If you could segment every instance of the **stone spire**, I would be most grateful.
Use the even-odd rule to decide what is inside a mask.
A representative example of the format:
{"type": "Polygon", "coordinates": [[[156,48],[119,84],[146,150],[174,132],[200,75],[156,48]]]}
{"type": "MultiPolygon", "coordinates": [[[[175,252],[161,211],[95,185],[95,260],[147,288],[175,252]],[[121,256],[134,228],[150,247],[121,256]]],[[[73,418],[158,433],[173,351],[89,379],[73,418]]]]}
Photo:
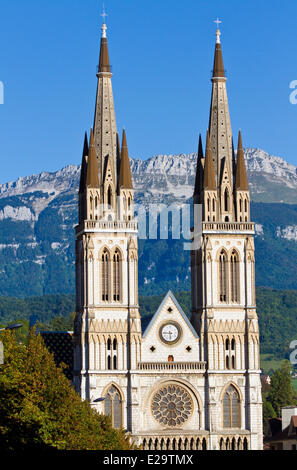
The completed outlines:
{"type": "Polygon", "coordinates": [[[218,78],[224,78],[225,76],[222,53],[221,43],[220,39],[221,33],[219,29],[217,29],[216,34],[216,42],[215,53],[214,62],[213,73],[213,77],[218,78]]]}
{"type": "Polygon", "coordinates": [[[120,168],[119,183],[119,189],[123,188],[124,189],[133,189],[132,177],[131,172],[127,143],[125,128],[123,131],[122,141],[121,156],[120,168]]]}
{"type": "Polygon", "coordinates": [[[207,132],[206,150],[205,157],[204,173],[203,182],[203,189],[206,190],[216,190],[217,188],[215,179],[215,175],[213,163],[212,152],[210,144],[209,132],[207,132]]]}
{"type": "Polygon", "coordinates": [[[89,150],[87,167],[86,182],[86,186],[88,187],[95,188],[99,188],[98,168],[96,154],[94,142],[93,131],[91,128],[89,150]]]}
{"type": "Polygon", "coordinates": [[[109,58],[106,32],[107,28],[105,22],[102,26],[102,32],[100,52],[99,66],[97,75],[98,81],[95,113],[94,122],[94,140],[98,162],[99,182],[102,189],[101,194],[104,195],[103,187],[106,174],[107,161],[111,168],[112,185],[115,189],[117,185],[117,133],[115,113],[111,78],[112,76],[109,58]]]}
{"type": "Polygon", "coordinates": [[[216,40],[213,75],[211,81],[212,79],[212,95],[210,112],[209,127],[210,138],[214,164],[215,175],[218,187],[220,186],[221,181],[222,167],[225,161],[228,169],[230,181],[232,178],[232,133],[229,110],[226,86],[226,79],[224,70],[220,36],[221,34],[219,28],[216,33],[216,40]]]}
{"type": "Polygon", "coordinates": [[[110,66],[108,48],[106,32],[107,28],[105,22],[102,26],[101,46],[100,48],[99,69],[99,73],[110,73],[110,66]]]}
{"type": "Polygon", "coordinates": [[[249,190],[248,183],[247,174],[244,156],[244,152],[243,148],[242,141],[241,131],[239,131],[238,147],[237,152],[236,174],[235,186],[236,190],[248,191],[249,190]]]}
{"type": "Polygon", "coordinates": [[[203,167],[202,163],[203,155],[203,150],[201,134],[199,136],[198,154],[197,159],[196,177],[195,180],[194,193],[194,197],[199,197],[200,193],[202,189],[203,173],[203,167]]]}
{"type": "Polygon", "coordinates": [[[87,162],[87,158],[89,151],[88,142],[87,133],[85,133],[84,144],[82,157],[81,170],[80,178],[79,193],[80,194],[84,193],[86,185],[87,162]]]}

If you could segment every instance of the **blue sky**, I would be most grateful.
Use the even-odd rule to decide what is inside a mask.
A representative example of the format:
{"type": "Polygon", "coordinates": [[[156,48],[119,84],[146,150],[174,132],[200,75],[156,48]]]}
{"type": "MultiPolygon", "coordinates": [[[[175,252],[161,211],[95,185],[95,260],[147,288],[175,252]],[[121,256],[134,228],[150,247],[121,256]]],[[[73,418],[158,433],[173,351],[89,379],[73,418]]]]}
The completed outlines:
{"type": "MultiPolygon", "coordinates": [[[[227,83],[233,133],[236,143],[238,130],[242,130],[245,146],[258,147],[297,165],[297,106],[290,103],[290,82],[297,79],[296,55],[297,33],[297,0],[211,0],[149,0],[104,0],[107,12],[109,51],[113,74],[113,85],[118,131],[126,128],[130,157],[146,158],[161,153],[188,153],[196,150],[199,132],[205,135],[208,123],[211,88],[210,81],[215,42],[215,26],[213,22],[218,16],[222,21],[222,44],[225,68],[228,75],[227,83]]],[[[4,104],[0,106],[0,133],[1,183],[44,171],[55,171],[67,165],[80,163],[84,132],[92,126],[96,87],[96,67],[98,63],[102,2],[96,0],[1,0],[0,33],[0,79],[4,85],[4,104]]]]}

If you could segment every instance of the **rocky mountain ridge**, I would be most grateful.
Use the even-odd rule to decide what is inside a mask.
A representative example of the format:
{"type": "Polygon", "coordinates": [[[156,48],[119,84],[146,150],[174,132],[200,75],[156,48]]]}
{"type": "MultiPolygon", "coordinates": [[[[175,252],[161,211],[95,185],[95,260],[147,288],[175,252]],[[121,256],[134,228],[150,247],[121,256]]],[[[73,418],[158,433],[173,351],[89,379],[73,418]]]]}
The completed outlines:
{"type": "MultiPolygon", "coordinates": [[[[74,229],[78,216],[77,195],[81,168],[77,165],[70,165],[54,173],[45,172],[0,185],[0,295],[23,297],[38,295],[74,292],[75,279],[74,266],[74,229]]],[[[259,149],[246,149],[245,153],[252,200],[252,218],[256,225],[256,243],[257,259],[261,258],[261,263],[257,263],[257,285],[279,288],[297,288],[297,282],[295,274],[297,257],[297,172],[295,167],[279,157],[271,156],[259,149]]],[[[196,169],[197,154],[193,153],[188,155],[158,155],[147,160],[131,159],[131,166],[134,182],[136,201],[146,206],[153,203],[169,205],[174,203],[180,205],[188,202],[192,196],[196,169]]],[[[139,274],[140,290],[141,294],[160,293],[168,289],[185,290],[189,288],[190,276],[189,265],[189,253],[181,249],[182,240],[139,240],[139,274]]]]}

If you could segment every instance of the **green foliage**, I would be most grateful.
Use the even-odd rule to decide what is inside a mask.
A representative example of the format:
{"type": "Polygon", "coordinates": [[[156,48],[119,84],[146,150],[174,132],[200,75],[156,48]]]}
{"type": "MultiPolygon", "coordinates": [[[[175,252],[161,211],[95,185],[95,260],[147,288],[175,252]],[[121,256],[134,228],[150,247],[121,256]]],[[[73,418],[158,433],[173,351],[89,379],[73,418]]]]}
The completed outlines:
{"type": "Polygon", "coordinates": [[[273,354],[274,358],[283,359],[289,356],[289,347],[291,342],[297,339],[297,291],[283,291],[271,289],[258,288],[256,297],[257,299],[257,310],[259,317],[260,335],[261,353],[265,354],[269,353],[273,354]]]}
{"type": "Polygon", "coordinates": [[[31,332],[27,346],[18,343],[12,332],[6,332],[2,337],[5,354],[5,364],[1,366],[0,381],[0,447],[7,450],[46,449],[71,450],[123,450],[131,448],[123,431],[112,429],[109,418],[99,414],[91,408],[88,402],[83,402],[71,386],[62,369],[56,367],[53,357],[44,345],[41,337],[31,332]]]}
{"type": "Polygon", "coordinates": [[[289,361],[284,361],[282,364],[281,369],[276,370],[272,376],[271,381],[270,390],[267,396],[267,400],[271,405],[277,417],[281,417],[281,408],[287,406],[292,406],[297,404],[291,378],[291,373],[292,369],[291,365],[289,361]]]}
{"type": "Polygon", "coordinates": [[[272,405],[267,399],[265,395],[263,397],[263,431],[265,436],[267,435],[268,427],[268,423],[269,419],[278,417],[272,405]]]}
{"type": "MultiPolygon", "coordinates": [[[[0,222],[0,244],[8,245],[0,250],[1,277],[0,282],[0,294],[4,296],[25,297],[51,294],[72,293],[75,289],[75,258],[74,231],[73,227],[77,220],[77,200],[72,192],[55,197],[40,214],[36,223],[6,219],[0,222]]],[[[252,220],[263,226],[264,236],[259,235],[255,237],[256,258],[256,278],[257,286],[271,287],[277,289],[297,289],[296,267],[297,251],[297,242],[277,237],[277,230],[289,226],[297,226],[297,204],[290,204],[251,203],[252,220]]],[[[141,296],[160,295],[169,290],[178,291],[186,291],[190,289],[190,252],[183,249],[184,239],[172,240],[169,229],[169,240],[139,239],[139,291],[141,296]]],[[[34,213],[34,203],[38,199],[48,199],[49,195],[42,193],[36,193],[0,199],[0,209],[8,205],[15,207],[27,207],[34,213]]]]}
{"type": "Polygon", "coordinates": [[[0,323],[5,324],[23,319],[29,319],[31,315],[36,315],[40,324],[44,324],[48,323],[55,317],[62,317],[67,319],[72,312],[75,311],[75,295],[61,295],[51,295],[32,297],[25,299],[10,298],[4,297],[0,297],[0,323]]]}
{"type": "MultiPolygon", "coordinates": [[[[261,353],[264,359],[263,366],[266,373],[270,369],[278,369],[278,362],[290,356],[290,344],[293,340],[297,340],[297,291],[286,291],[264,288],[257,288],[257,309],[261,338],[261,353]]],[[[22,322],[29,319],[32,314],[37,316],[39,328],[46,330],[73,330],[73,318],[69,318],[75,310],[75,295],[47,295],[46,296],[34,297],[23,299],[0,297],[0,324],[5,326],[10,322],[22,322]]],[[[140,310],[144,327],[148,324],[149,319],[157,310],[167,291],[163,291],[161,295],[141,296],[139,300],[140,304],[140,310]]],[[[173,292],[181,306],[190,319],[191,313],[191,299],[190,292],[178,292],[173,292]]]]}

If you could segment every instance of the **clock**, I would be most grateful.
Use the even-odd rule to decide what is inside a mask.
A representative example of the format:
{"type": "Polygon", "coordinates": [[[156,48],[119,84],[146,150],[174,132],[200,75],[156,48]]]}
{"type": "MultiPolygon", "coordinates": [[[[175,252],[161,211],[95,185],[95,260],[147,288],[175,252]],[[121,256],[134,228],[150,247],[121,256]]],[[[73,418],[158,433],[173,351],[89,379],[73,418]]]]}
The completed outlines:
{"type": "Polygon", "coordinates": [[[172,344],[176,343],[179,339],[181,335],[181,331],[179,326],[178,324],[173,322],[169,322],[164,325],[161,326],[160,331],[160,336],[161,340],[167,344],[172,344]]]}

